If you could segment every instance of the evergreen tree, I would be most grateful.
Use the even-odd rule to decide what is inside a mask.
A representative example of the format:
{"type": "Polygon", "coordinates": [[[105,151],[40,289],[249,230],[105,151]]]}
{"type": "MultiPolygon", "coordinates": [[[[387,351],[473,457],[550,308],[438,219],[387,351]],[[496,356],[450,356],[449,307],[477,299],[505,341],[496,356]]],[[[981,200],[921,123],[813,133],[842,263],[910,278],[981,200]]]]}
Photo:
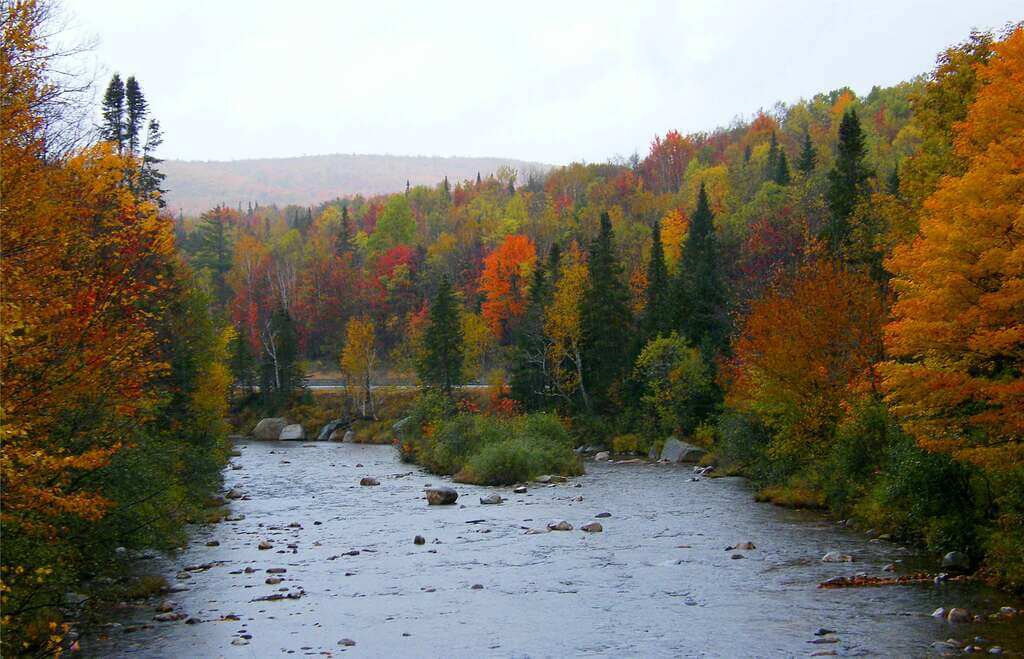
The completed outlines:
{"type": "Polygon", "coordinates": [[[123,151],[125,138],[125,110],[124,106],[125,94],[125,87],[119,75],[115,73],[112,78],[105,93],[102,106],[103,125],[101,129],[101,133],[104,140],[114,143],[119,154],[123,151]]]}
{"type": "Polygon", "coordinates": [[[459,313],[459,307],[448,276],[444,275],[429,312],[430,323],[426,330],[424,340],[424,353],[419,364],[419,375],[422,382],[428,386],[437,387],[451,398],[454,387],[461,383],[462,378],[464,354],[463,337],[459,313]]]}
{"type": "Polygon", "coordinates": [[[236,329],[230,348],[230,366],[233,378],[246,394],[250,394],[254,389],[258,363],[248,341],[242,333],[236,329]]]}
{"type": "Polygon", "coordinates": [[[224,309],[232,294],[225,278],[232,267],[232,243],[231,228],[225,224],[229,211],[218,206],[214,211],[204,213],[197,228],[198,242],[195,260],[197,266],[207,269],[210,273],[215,301],[219,309],[224,309]]]}
{"type": "Polygon", "coordinates": [[[900,182],[899,167],[897,163],[894,167],[887,181],[887,192],[891,195],[899,197],[900,191],[900,182]]]}
{"type": "Polygon", "coordinates": [[[442,195],[445,202],[447,203],[451,201],[451,193],[449,181],[446,175],[443,180],[442,189],[442,195]]]}
{"type": "Polygon", "coordinates": [[[778,169],[778,156],[779,150],[776,133],[774,131],[771,133],[770,144],[764,173],[766,180],[774,180],[778,169]]]}
{"type": "Polygon", "coordinates": [[[752,148],[750,144],[748,144],[744,147],[743,158],[745,163],[749,163],[752,155],[752,148]]]}
{"type": "Polygon", "coordinates": [[[645,306],[641,322],[641,346],[650,340],[660,335],[667,336],[673,329],[669,275],[665,261],[659,222],[655,222],[652,228],[652,243],[647,272],[647,285],[645,295],[645,306]]]}
{"type": "Polygon", "coordinates": [[[166,176],[155,167],[163,161],[154,155],[155,151],[163,142],[163,137],[159,123],[156,119],[151,119],[148,124],[146,140],[143,147],[141,168],[138,183],[138,192],[145,197],[155,198],[159,207],[163,208],[166,204],[162,196],[165,191],[161,186],[166,176]]]}
{"type": "Polygon", "coordinates": [[[676,322],[692,345],[699,348],[709,361],[721,351],[727,339],[728,329],[725,291],[713,218],[705,188],[702,183],[699,191],[696,209],[692,217],[687,240],[683,249],[679,274],[676,285],[676,306],[682,317],[676,322]]]}
{"type": "Polygon", "coordinates": [[[476,179],[476,185],[479,187],[481,184],[481,176],[479,172],[477,172],[476,179]]]}
{"type": "Polygon", "coordinates": [[[527,307],[522,318],[513,335],[513,348],[510,367],[510,389],[513,398],[519,402],[526,411],[533,411],[543,409],[548,401],[545,393],[548,383],[546,364],[547,360],[547,343],[544,332],[544,310],[550,298],[551,286],[543,264],[538,263],[534,270],[531,282],[527,307]]]}
{"type": "Polygon", "coordinates": [[[271,339],[266,347],[266,360],[272,374],[271,386],[272,390],[268,403],[275,406],[286,402],[302,384],[303,375],[299,361],[299,353],[298,338],[293,319],[287,309],[279,305],[272,314],[270,320],[270,335],[271,339]]]}
{"type": "Polygon", "coordinates": [[[613,407],[613,390],[627,372],[631,357],[628,344],[632,324],[628,290],[622,278],[622,268],[616,257],[611,223],[607,213],[602,213],[599,234],[591,244],[588,262],[588,284],[580,305],[584,382],[594,412],[610,412],[613,407]]]}
{"type": "Polygon", "coordinates": [[[513,197],[516,192],[514,179],[510,179],[508,185],[508,189],[507,189],[509,197],[513,197]]]}
{"type": "Polygon", "coordinates": [[[784,149],[780,149],[778,155],[776,170],[772,180],[776,183],[783,186],[788,185],[791,181],[791,177],[786,154],[784,149]]]}
{"type": "Polygon", "coordinates": [[[346,252],[350,251],[352,247],[352,234],[348,208],[347,204],[342,206],[342,210],[338,236],[336,240],[335,249],[336,254],[340,256],[346,252]]]}
{"type": "Polygon", "coordinates": [[[549,282],[549,285],[553,285],[558,278],[561,266],[561,251],[558,243],[553,243],[549,249],[547,259],[546,270],[549,282]]]}
{"type": "Polygon", "coordinates": [[[821,236],[834,255],[838,255],[849,239],[850,233],[850,218],[858,202],[868,191],[867,183],[871,173],[865,164],[865,139],[856,113],[852,109],[844,114],[840,127],[836,161],[828,176],[828,186],[825,196],[830,216],[821,236]]]}
{"type": "Polygon", "coordinates": [[[797,166],[798,170],[806,176],[813,172],[817,159],[817,155],[811,140],[809,133],[805,132],[804,141],[799,160],[797,166]]]}
{"type": "Polygon", "coordinates": [[[129,76],[125,83],[125,106],[126,112],[124,124],[124,138],[126,150],[131,156],[138,156],[142,145],[142,135],[145,124],[145,118],[148,112],[148,106],[139,84],[134,76],[129,76]]]}

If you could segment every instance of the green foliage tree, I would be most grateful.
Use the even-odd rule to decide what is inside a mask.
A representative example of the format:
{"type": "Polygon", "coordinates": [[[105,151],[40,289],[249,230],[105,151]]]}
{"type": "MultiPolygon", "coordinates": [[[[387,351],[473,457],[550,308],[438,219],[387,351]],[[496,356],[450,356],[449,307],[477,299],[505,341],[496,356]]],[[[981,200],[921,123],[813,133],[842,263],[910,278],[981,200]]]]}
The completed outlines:
{"type": "Polygon", "coordinates": [[[366,244],[370,252],[378,254],[398,245],[414,243],[416,235],[416,223],[406,195],[393,195],[388,200],[372,234],[366,244]]]}
{"type": "Polygon", "coordinates": [[[544,310],[550,298],[551,287],[543,263],[538,263],[535,267],[532,278],[526,310],[513,335],[513,348],[510,363],[510,388],[513,399],[519,401],[523,408],[529,411],[539,410],[547,406],[548,398],[545,394],[549,381],[546,365],[547,340],[544,334],[544,310]]]}
{"type": "Polygon", "coordinates": [[[611,222],[607,213],[601,213],[600,232],[590,246],[588,264],[588,282],[580,305],[583,361],[584,366],[583,379],[593,410],[597,412],[610,412],[613,408],[613,391],[628,369],[630,359],[629,350],[623,348],[632,328],[632,319],[629,304],[629,293],[622,277],[622,268],[616,256],[611,222]]]}
{"type": "Polygon", "coordinates": [[[652,229],[652,244],[648,263],[644,310],[641,319],[641,340],[645,342],[662,335],[669,335],[673,326],[673,315],[671,305],[671,296],[670,279],[664,255],[659,222],[654,222],[652,229]]]}
{"type": "Polygon", "coordinates": [[[203,214],[197,230],[199,240],[195,258],[195,262],[198,267],[207,270],[210,274],[215,303],[218,309],[223,309],[232,294],[226,278],[232,266],[233,246],[232,228],[230,225],[231,211],[223,207],[218,208],[203,214]]]}
{"type": "Polygon", "coordinates": [[[811,174],[815,167],[817,159],[817,154],[810,137],[810,133],[804,132],[804,140],[799,159],[797,165],[797,169],[805,176],[811,174]]]}
{"type": "Polygon", "coordinates": [[[698,350],[692,347],[676,332],[669,335],[655,338],[644,347],[635,363],[634,377],[641,385],[643,390],[641,401],[648,413],[647,418],[655,431],[663,435],[678,432],[690,434],[701,421],[705,419],[713,407],[715,390],[710,369],[698,350]]]}
{"type": "Polygon", "coordinates": [[[428,386],[438,388],[450,398],[454,389],[462,380],[464,356],[463,334],[459,314],[459,306],[449,279],[445,274],[442,279],[429,311],[429,323],[424,336],[424,349],[418,367],[420,380],[428,386]]]}
{"type": "Polygon", "coordinates": [[[791,176],[786,154],[784,149],[780,149],[778,155],[776,167],[772,179],[776,184],[784,186],[789,184],[791,181],[791,176]]]}

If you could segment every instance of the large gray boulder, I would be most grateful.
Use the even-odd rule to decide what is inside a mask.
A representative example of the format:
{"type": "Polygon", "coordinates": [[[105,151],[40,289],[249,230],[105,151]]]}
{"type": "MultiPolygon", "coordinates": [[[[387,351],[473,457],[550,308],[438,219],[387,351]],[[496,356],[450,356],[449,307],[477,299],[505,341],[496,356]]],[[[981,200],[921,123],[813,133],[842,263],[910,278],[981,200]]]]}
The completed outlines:
{"type": "Polygon", "coordinates": [[[969,557],[963,553],[958,551],[952,551],[944,555],[941,564],[942,568],[951,572],[966,572],[970,570],[971,565],[969,557]]]}
{"type": "Polygon", "coordinates": [[[333,433],[337,430],[343,428],[347,425],[347,421],[340,419],[335,419],[323,426],[317,437],[317,441],[326,441],[330,440],[333,433]]]}
{"type": "Polygon", "coordinates": [[[291,424],[284,427],[281,431],[279,437],[280,440],[291,440],[293,441],[306,439],[306,434],[304,428],[299,424],[291,424]]]}
{"type": "Polygon", "coordinates": [[[676,463],[683,462],[697,462],[705,455],[706,451],[701,448],[672,437],[666,441],[661,453],[660,460],[676,463]]]}
{"type": "Polygon", "coordinates": [[[265,418],[259,421],[252,432],[253,437],[258,440],[276,440],[280,439],[281,432],[289,423],[287,419],[279,417],[274,417],[270,418],[265,418]]]}
{"type": "Polygon", "coordinates": [[[431,487],[426,489],[426,497],[429,505],[451,505],[455,503],[458,498],[458,493],[452,488],[445,486],[431,487]]]}

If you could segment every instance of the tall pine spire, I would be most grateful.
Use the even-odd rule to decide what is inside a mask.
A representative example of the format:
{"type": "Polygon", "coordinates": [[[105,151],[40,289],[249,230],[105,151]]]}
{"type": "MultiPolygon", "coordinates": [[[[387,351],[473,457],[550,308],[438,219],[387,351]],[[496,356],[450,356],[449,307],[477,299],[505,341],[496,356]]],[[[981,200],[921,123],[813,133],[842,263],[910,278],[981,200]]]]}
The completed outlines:
{"type": "Polygon", "coordinates": [[[115,73],[111,79],[104,96],[102,107],[103,125],[101,131],[104,140],[114,143],[119,154],[123,151],[125,139],[125,87],[119,75],[115,73]]]}
{"type": "Polygon", "coordinates": [[[850,218],[858,202],[867,192],[867,183],[871,173],[864,162],[866,151],[864,134],[855,111],[851,109],[844,114],[839,130],[839,138],[835,163],[828,175],[828,186],[825,196],[829,209],[830,217],[822,232],[822,237],[834,255],[839,254],[849,239],[850,231],[850,218]]]}
{"type": "Polygon", "coordinates": [[[817,155],[808,132],[805,132],[803,145],[801,151],[800,157],[797,164],[797,169],[806,176],[813,171],[816,163],[817,155]]]}
{"type": "Polygon", "coordinates": [[[727,339],[728,325],[724,281],[718,256],[719,249],[713,223],[713,217],[705,187],[702,182],[698,195],[696,210],[692,217],[687,240],[683,249],[679,275],[676,286],[676,297],[677,311],[681,314],[678,323],[686,337],[710,360],[722,350],[727,339]]]}
{"type": "Polygon", "coordinates": [[[652,242],[647,271],[647,284],[645,294],[645,306],[641,323],[642,342],[644,343],[660,335],[667,335],[673,330],[669,276],[665,260],[659,221],[652,226],[652,242]]]}

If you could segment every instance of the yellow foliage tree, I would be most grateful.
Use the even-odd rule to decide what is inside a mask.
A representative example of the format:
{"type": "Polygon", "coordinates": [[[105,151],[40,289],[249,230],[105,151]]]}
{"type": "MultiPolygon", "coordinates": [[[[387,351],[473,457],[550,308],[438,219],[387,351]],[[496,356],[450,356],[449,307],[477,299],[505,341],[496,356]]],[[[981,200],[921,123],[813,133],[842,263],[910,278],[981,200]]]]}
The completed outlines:
{"type": "Polygon", "coordinates": [[[375,342],[375,325],[371,319],[351,318],[347,324],[344,348],[340,358],[340,367],[348,380],[350,388],[352,382],[358,383],[360,390],[359,403],[363,417],[375,416],[375,406],[372,391],[372,380],[377,358],[375,342]]]}

